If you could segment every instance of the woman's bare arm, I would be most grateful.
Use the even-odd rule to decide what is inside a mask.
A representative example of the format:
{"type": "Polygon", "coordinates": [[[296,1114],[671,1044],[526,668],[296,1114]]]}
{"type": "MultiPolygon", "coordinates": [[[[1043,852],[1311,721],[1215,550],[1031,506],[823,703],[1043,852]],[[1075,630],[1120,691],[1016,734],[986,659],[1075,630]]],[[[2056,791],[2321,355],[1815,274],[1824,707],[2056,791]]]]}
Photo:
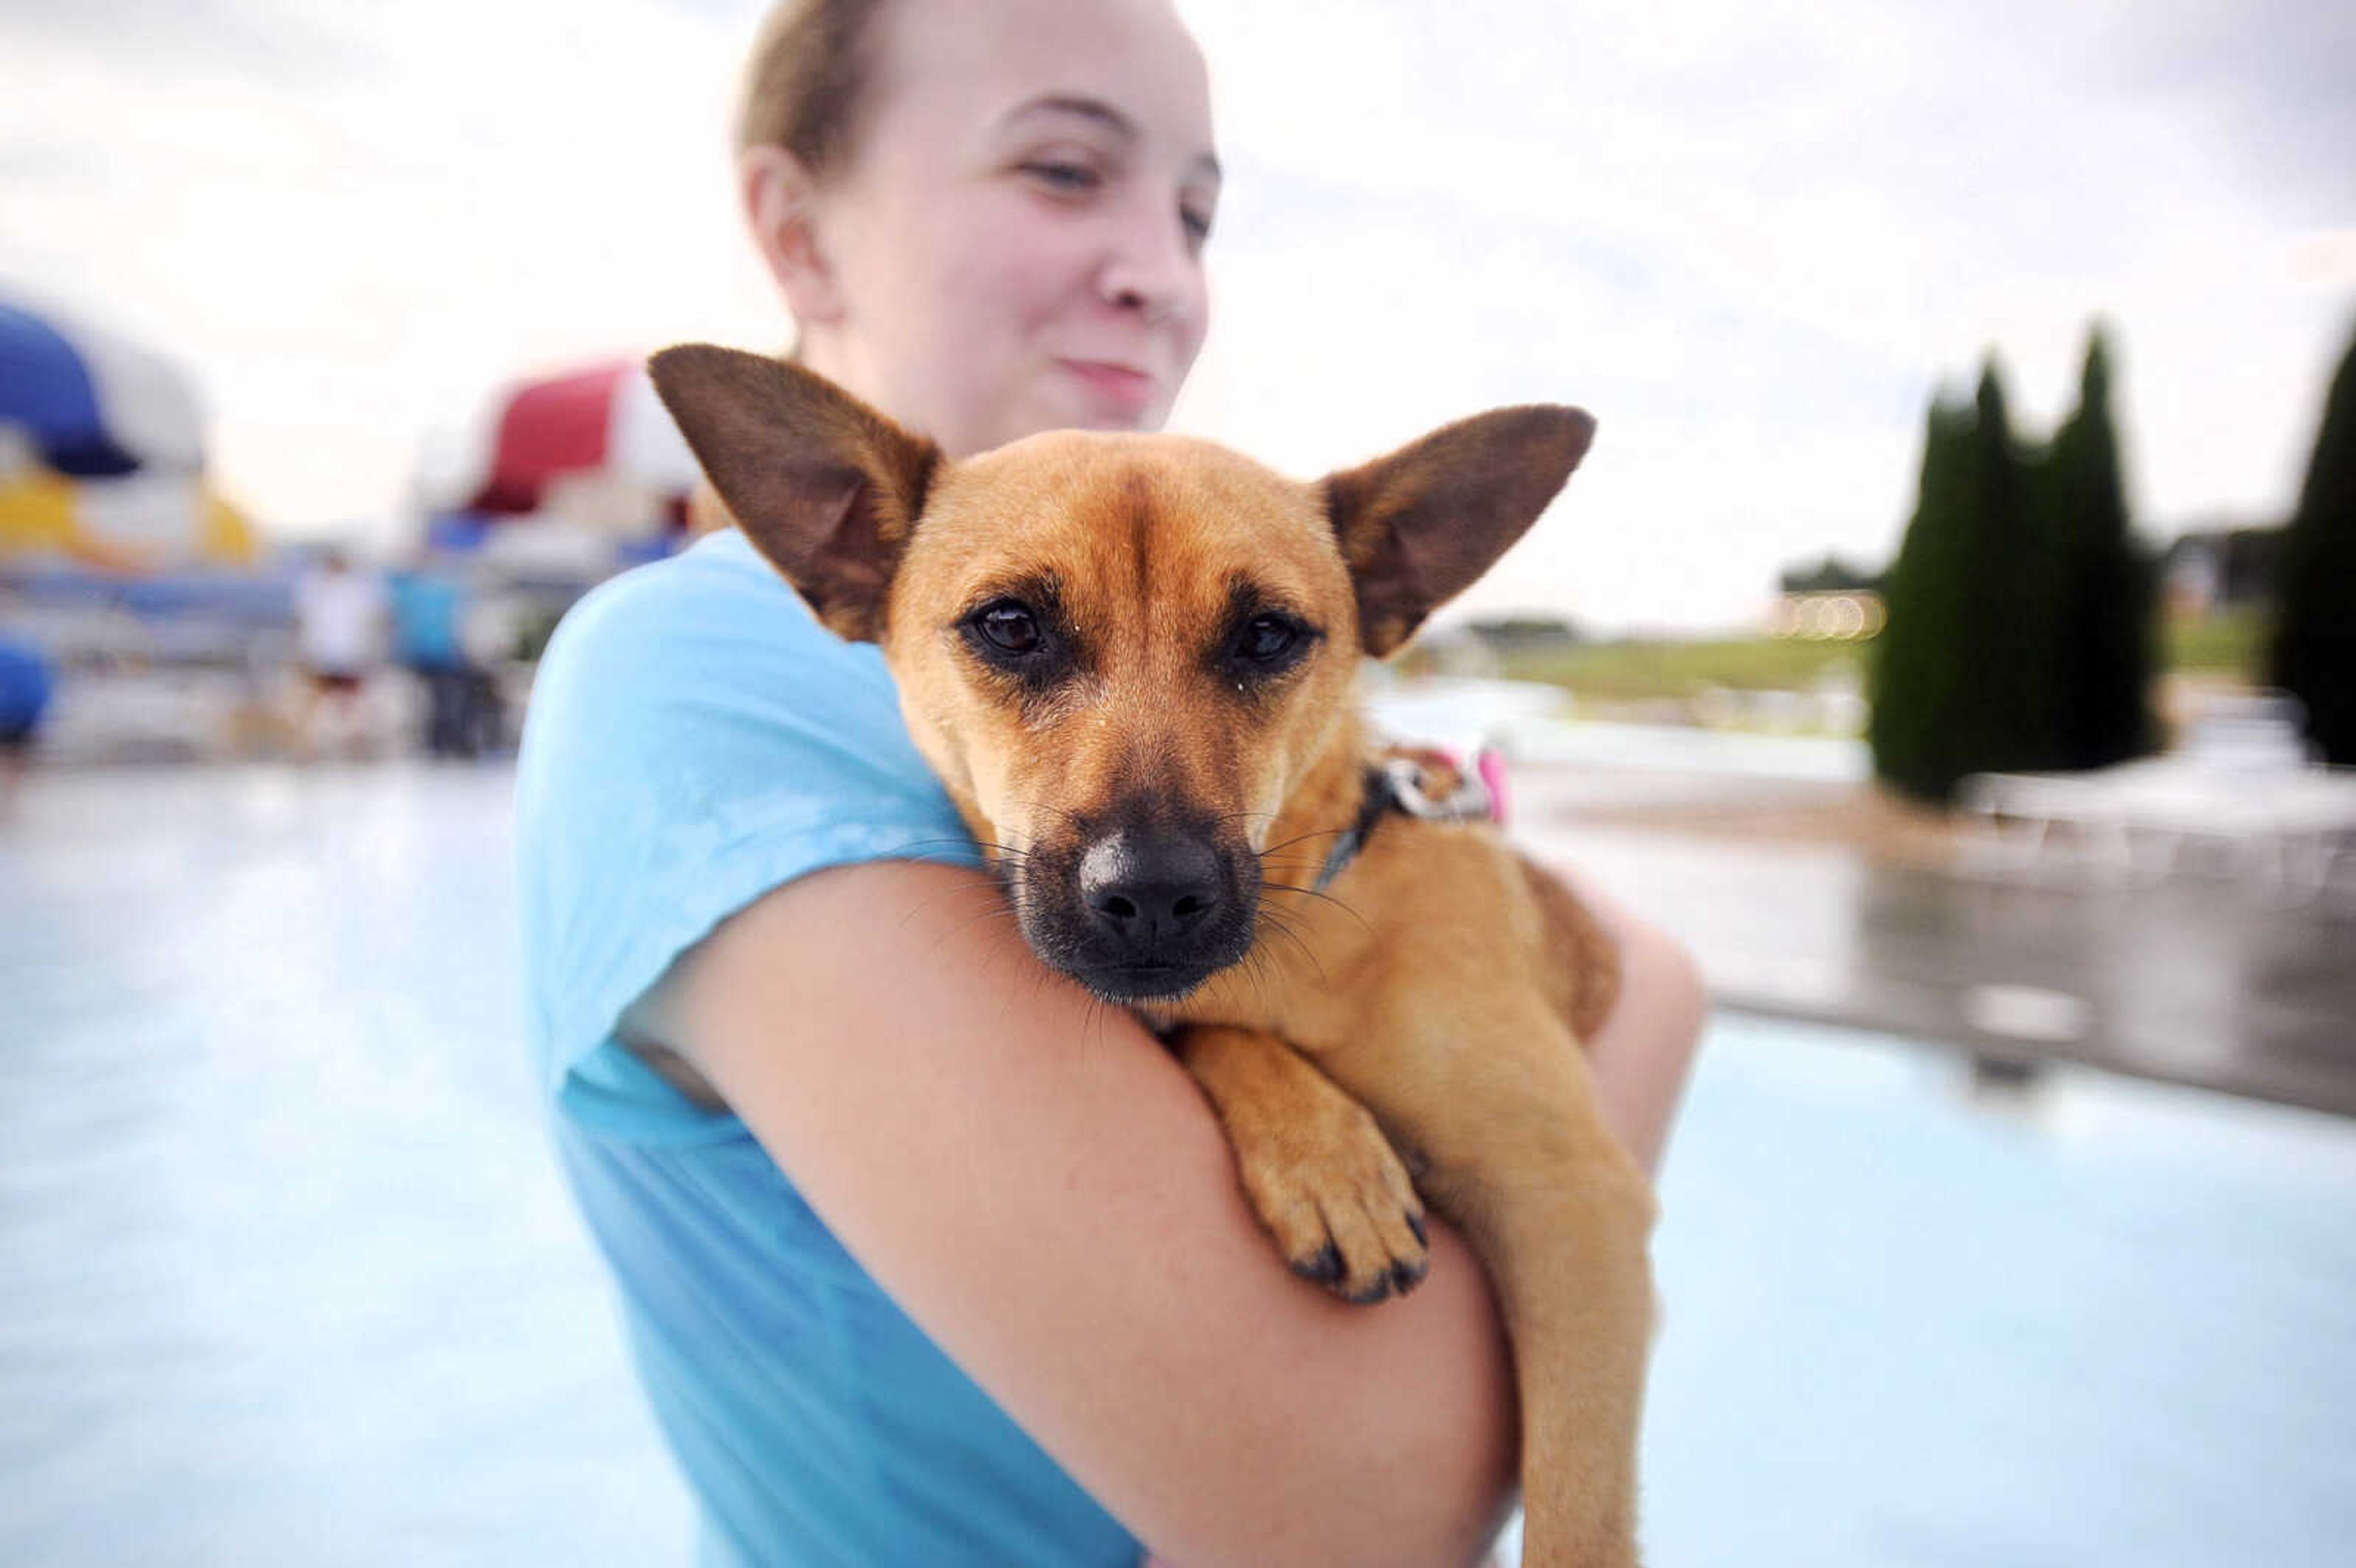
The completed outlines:
{"type": "MultiPolygon", "coordinates": [[[[1218,1125],[1184,1072],[1126,1013],[1096,1003],[1039,965],[1001,912],[997,890],[974,873],[935,865],[876,863],[818,873],[770,894],[701,943],[631,1016],[632,1030],[679,1050],[706,1075],[894,1298],[1081,1482],[1166,1558],[1192,1568],[1346,1563],[1428,1568],[1478,1561],[1511,1499],[1515,1437],[1508,1352],[1479,1267],[1455,1235],[1434,1226],[1432,1275],[1414,1295],[1373,1309],[1345,1307],[1286,1272],[1243,1200],[1218,1125]]],[[[1632,953],[1624,1000],[1593,1043],[1608,1101],[1637,1150],[1658,1149],[1690,1045],[1678,1051],[1665,1095],[1648,1058],[1662,1008],[1647,985],[1643,928],[1606,911],[1632,953]]]]}
{"type": "Polygon", "coordinates": [[[1621,997],[1586,1047],[1608,1122],[1647,1172],[1657,1173],[1709,1008],[1703,978],[1693,958],[1679,943],[1604,895],[1572,869],[1556,863],[1548,868],[1572,886],[1578,897],[1618,944],[1622,967],[1621,997]]]}

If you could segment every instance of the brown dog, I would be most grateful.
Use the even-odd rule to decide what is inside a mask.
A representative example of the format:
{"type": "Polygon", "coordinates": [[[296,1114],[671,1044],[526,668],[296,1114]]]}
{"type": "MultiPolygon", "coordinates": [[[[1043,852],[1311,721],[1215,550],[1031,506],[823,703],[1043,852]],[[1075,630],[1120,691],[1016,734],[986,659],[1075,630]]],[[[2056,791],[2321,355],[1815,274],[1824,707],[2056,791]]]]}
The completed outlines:
{"type": "Polygon", "coordinates": [[[1384,813],[1352,695],[1360,654],[1388,655],[1532,524],[1585,453],[1594,426],[1583,412],[1548,406],[1504,410],[1454,424],[1376,463],[1303,485],[1211,444],[1175,437],[1051,432],[955,464],[815,374],[758,356],[690,346],[656,356],[653,379],[729,509],[829,628],[883,646],[912,733],[1000,871],[1027,940],[1046,962],[1164,1029],[1223,1119],[1249,1198],[1293,1268],[1359,1301],[1412,1285],[1427,1264],[1417,1185],[1465,1232],[1492,1276],[1515,1346],[1521,1401],[1527,1564],[1548,1568],[1633,1563],[1635,1452],[1651,1315],[1648,1184],[1604,1125],[1578,1039],[1610,1006],[1617,971],[1609,945],[1572,896],[1489,831],[1384,813]]]}

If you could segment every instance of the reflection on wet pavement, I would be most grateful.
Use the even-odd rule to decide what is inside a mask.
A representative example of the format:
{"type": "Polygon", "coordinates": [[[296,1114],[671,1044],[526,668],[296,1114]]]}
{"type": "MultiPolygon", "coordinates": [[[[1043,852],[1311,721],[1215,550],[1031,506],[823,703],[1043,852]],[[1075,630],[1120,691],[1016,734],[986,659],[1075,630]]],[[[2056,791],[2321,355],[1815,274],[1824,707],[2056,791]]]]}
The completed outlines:
{"type": "Polygon", "coordinates": [[[1545,855],[1585,868],[1601,883],[1693,946],[1720,1001],[1753,1011],[1953,1042],[2003,1061],[2059,1057],[2138,1075],[2356,1116],[2356,911],[2320,902],[2288,907],[2265,901],[2245,886],[2185,877],[2146,887],[2084,889],[1982,880],[1884,864],[1851,848],[1799,843],[1750,842],[1580,823],[1578,780],[1558,786],[1543,773],[1530,780],[1524,837],[1545,855]]]}

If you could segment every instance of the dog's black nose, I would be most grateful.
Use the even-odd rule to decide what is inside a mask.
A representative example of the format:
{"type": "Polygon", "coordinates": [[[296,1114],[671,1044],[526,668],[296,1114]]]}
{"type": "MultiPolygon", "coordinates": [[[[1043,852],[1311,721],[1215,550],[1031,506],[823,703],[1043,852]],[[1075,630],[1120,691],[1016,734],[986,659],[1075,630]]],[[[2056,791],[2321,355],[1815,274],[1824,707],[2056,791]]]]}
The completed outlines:
{"type": "Polygon", "coordinates": [[[1077,870],[1081,900],[1099,929],[1118,941],[1133,958],[1149,959],[1163,955],[1169,945],[1195,933],[1224,903],[1222,868],[1216,853],[1199,836],[1129,828],[1099,841],[1084,855],[1077,870]]]}

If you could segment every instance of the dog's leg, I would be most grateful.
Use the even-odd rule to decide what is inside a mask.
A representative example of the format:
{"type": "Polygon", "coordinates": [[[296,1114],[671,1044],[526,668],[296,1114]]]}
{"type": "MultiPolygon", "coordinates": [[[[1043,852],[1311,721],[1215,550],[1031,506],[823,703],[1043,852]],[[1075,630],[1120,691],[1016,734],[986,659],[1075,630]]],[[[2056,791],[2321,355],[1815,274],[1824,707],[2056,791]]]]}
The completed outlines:
{"type": "Polygon", "coordinates": [[[1462,1228],[1488,1269],[1513,1340],[1522,1406],[1526,1568],[1627,1568],[1635,1562],[1635,1460],[1653,1308],[1647,1243],[1655,1209],[1649,1185],[1603,1123],[1582,1051],[1559,1022],[1537,1006],[1480,1020],[1481,1037],[1439,1046],[1371,1042],[1319,1057],[1339,1083],[1362,1098],[1402,1147],[1424,1159],[1418,1171],[1430,1201],[1462,1228]]]}
{"type": "Polygon", "coordinates": [[[1175,1049],[1215,1108],[1230,1140],[1245,1192],[1292,1270],[1355,1303],[1372,1303],[1411,1288],[1423,1278],[1429,1263],[1421,1207],[1408,1171],[1371,1115],[1283,1040],[1265,1031],[1197,1024],[1179,1032],[1175,1049]]]}

